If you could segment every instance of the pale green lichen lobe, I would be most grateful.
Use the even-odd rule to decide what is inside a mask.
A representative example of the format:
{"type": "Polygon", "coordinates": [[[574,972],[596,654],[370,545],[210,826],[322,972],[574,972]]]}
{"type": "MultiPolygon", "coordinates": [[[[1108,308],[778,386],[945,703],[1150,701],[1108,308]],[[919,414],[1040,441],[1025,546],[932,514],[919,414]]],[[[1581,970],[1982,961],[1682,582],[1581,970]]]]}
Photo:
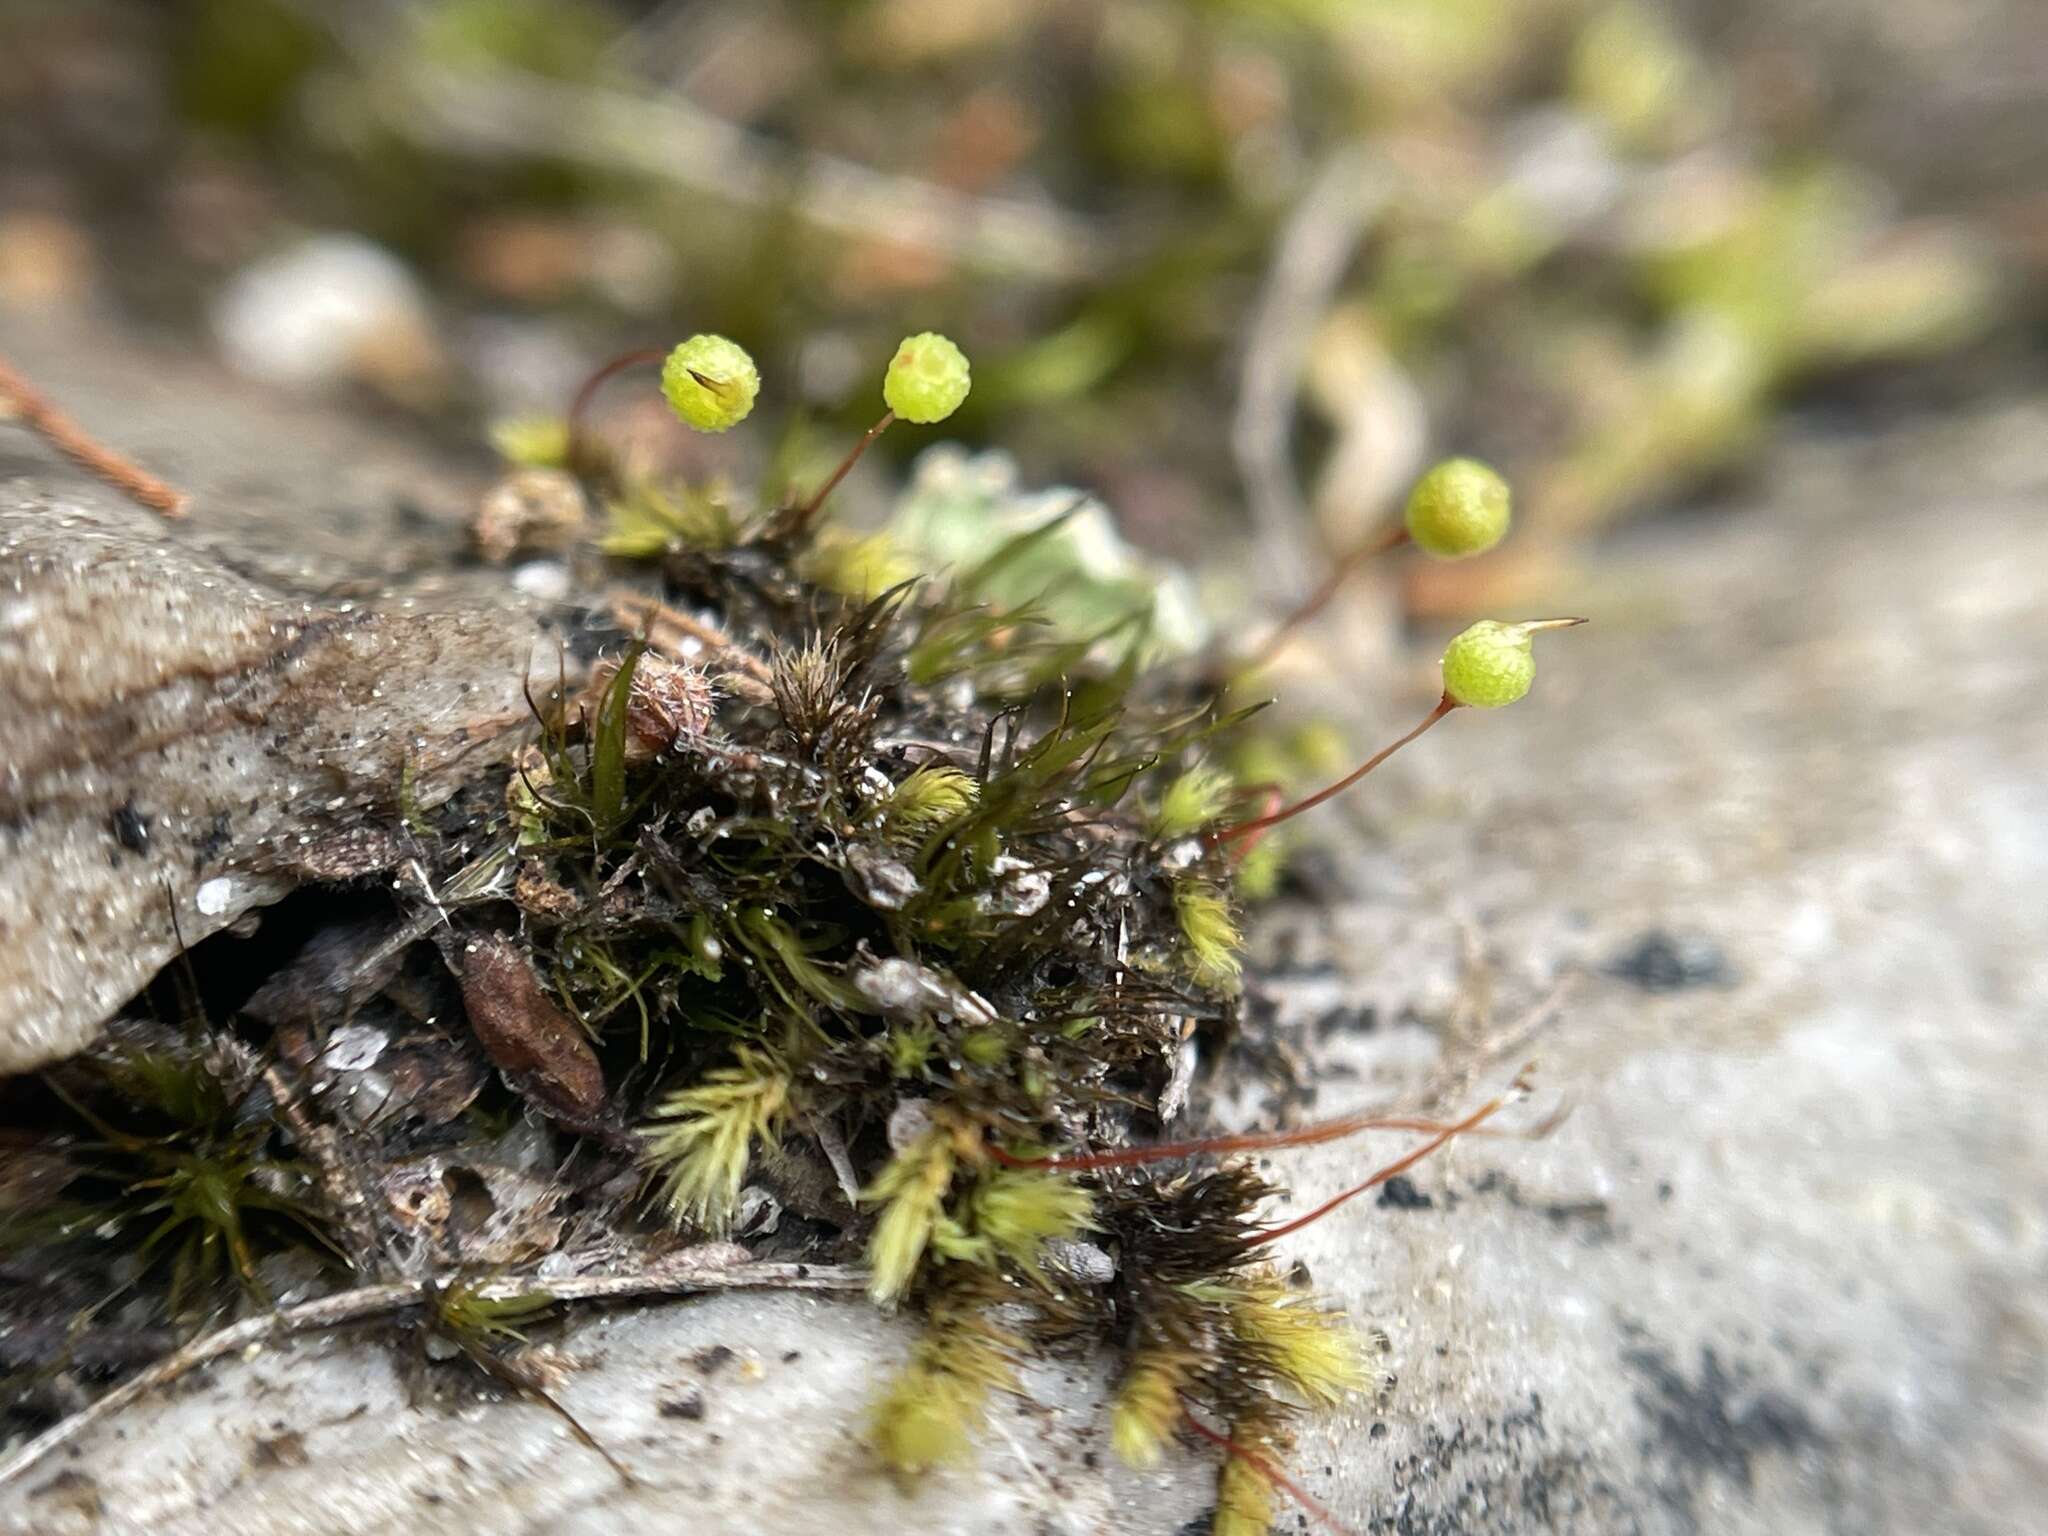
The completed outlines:
{"type": "Polygon", "coordinates": [[[1508,531],[1511,519],[1511,492],[1506,480],[1488,465],[1469,458],[1451,458],[1438,463],[1417,482],[1406,505],[1405,520],[1410,539],[1427,554],[1440,559],[1456,559],[1480,554],[1498,544],[1508,531]]]}

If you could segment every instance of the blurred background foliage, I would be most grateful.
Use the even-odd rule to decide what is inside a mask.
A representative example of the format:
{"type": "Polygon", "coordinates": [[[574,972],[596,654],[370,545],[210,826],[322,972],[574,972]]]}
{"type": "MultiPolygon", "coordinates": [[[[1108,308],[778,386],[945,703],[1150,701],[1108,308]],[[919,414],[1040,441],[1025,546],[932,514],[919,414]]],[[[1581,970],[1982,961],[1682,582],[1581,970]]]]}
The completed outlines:
{"type": "MultiPolygon", "coordinates": [[[[2048,214],[2032,0],[1701,0],[651,0],[0,0],[0,305],[106,305],[282,386],[360,389],[468,441],[506,414],[559,408],[584,372],[614,351],[717,329],[752,348],[784,417],[814,423],[821,455],[873,417],[876,362],[906,330],[944,328],[975,358],[975,388],[956,433],[1014,454],[1023,486],[1070,480],[1100,492],[1138,546],[1174,555],[1255,540],[1254,578],[1274,597],[1384,517],[1428,458],[1457,450],[1497,461],[1520,489],[1518,537],[1476,567],[1415,569],[1404,597],[1411,612],[1455,613],[1556,590],[1579,539],[1736,470],[1791,406],[1951,388],[2037,359],[2048,214]]],[[[898,432],[881,446],[900,461],[929,438],[898,432]]],[[[729,473],[727,444],[684,448],[729,473]]]]}

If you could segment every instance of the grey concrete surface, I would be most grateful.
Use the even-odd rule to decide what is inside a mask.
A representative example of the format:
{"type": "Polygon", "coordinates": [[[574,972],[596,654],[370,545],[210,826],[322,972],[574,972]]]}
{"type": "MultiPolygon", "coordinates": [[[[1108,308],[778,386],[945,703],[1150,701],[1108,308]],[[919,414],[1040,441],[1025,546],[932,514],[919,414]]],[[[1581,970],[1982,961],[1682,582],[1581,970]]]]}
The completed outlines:
{"type": "MultiPolygon", "coordinates": [[[[1567,1101],[1573,1113],[1547,1140],[1467,1140],[1419,1168],[1391,1202],[1359,1201],[1284,1245],[1326,1291],[1389,1334],[1387,1393],[1309,1428],[1294,1460],[1302,1481],[1354,1531],[1997,1534],[2035,1529],[2048,1487],[2048,779],[2048,401],[2034,398],[1885,428],[1804,435],[1719,506],[1631,532],[1601,553],[1586,595],[1595,625],[1550,639],[1532,699],[1496,716],[1454,715],[1325,828],[1348,895],[1264,915],[1252,970],[1314,1101],[1236,1103],[1245,1122],[1416,1097],[1470,1103],[1535,1058],[1537,1091],[1522,1120],[1567,1101]]],[[[906,1346],[906,1328],[857,1301],[730,1294],[575,1319],[558,1342],[577,1363],[557,1394],[643,1481],[629,1490],[544,1410],[435,1387],[408,1365],[412,1344],[373,1332],[298,1342],[224,1365],[110,1423],[0,1496],[0,1531],[13,1533],[558,1532],[1180,1532],[1212,1502],[1212,1466],[1190,1450],[1146,1477],[1115,1467],[1104,1428],[1100,1362],[1049,1362],[1001,1413],[977,1467],[898,1489],[860,1454],[863,1407],[906,1346]]],[[[1275,1155],[1304,1209],[1402,1147],[1399,1141],[1275,1155]]],[[[13,482],[6,499],[90,500],[3,439],[13,482]]],[[[1427,707],[1426,669],[1372,691],[1392,720],[1427,707]]]]}

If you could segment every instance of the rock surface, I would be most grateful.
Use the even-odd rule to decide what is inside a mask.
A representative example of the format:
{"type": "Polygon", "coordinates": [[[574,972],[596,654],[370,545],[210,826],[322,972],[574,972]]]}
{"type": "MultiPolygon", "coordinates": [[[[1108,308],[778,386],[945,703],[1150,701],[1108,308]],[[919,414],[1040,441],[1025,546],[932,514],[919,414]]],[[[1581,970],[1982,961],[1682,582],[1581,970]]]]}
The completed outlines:
{"type": "MultiPolygon", "coordinates": [[[[1329,827],[1349,895],[1268,915],[1257,944],[1279,1042],[1306,1066],[1316,1115],[1434,1090],[1446,1105],[1483,1098],[1531,1056],[1542,1064],[1524,1123],[1561,1098],[1574,1112],[1547,1140],[1468,1140],[1284,1245],[1326,1291],[1387,1331],[1393,1384],[1374,1402],[1311,1427],[1293,1460],[1302,1482],[1352,1529],[1391,1532],[2017,1532],[2048,1493],[2048,1135],[2039,1031],[2048,1009],[2048,615],[2038,591],[2048,560],[2048,401],[1805,439],[1724,508],[1634,532],[1603,555],[1587,629],[1552,638],[1532,700],[1496,716],[1453,716],[1329,827]]],[[[574,1319],[559,1342],[579,1363],[556,1394],[643,1482],[629,1489],[544,1409],[429,1388],[404,1342],[372,1332],[301,1341],[221,1366],[122,1416],[0,1494],[0,1532],[558,1532],[1180,1532],[1212,1503],[1211,1467],[1190,1451],[1144,1477],[1114,1464],[1091,1362],[1045,1365],[987,1438],[980,1464],[905,1491],[872,1470],[858,1443],[864,1405],[906,1346],[907,1328],[856,1300],[732,1294],[574,1319]]],[[[145,651],[159,622],[242,677],[315,584],[355,572],[380,590],[413,590],[361,551],[386,539],[376,500],[309,467],[231,511],[226,488],[275,454],[253,440],[213,501],[197,467],[236,462],[184,425],[134,447],[202,490],[190,537],[218,570],[241,570],[267,519],[350,505],[366,520],[340,550],[238,578],[228,605],[176,622],[131,603],[145,651]]],[[[72,864],[29,894],[96,932],[157,945],[145,902],[108,912],[107,785],[73,809],[51,791],[24,824],[68,816],[69,838],[12,847],[4,880],[10,922],[22,922],[25,854],[70,847],[72,864]]],[[[10,539],[38,518],[77,520],[32,571],[45,605],[97,578],[88,538],[139,539],[115,508],[4,437],[10,539]]],[[[1401,1148],[1398,1140],[1276,1156],[1304,1210],[1401,1148]]],[[[457,656],[478,677],[535,632],[528,616],[457,656]]],[[[157,759],[158,783],[215,794],[199,753],[157,759]]],[[[235,399],[205,410],[225,433],[263,406],[235,399]]],[[[192,849],[164,856],[190,894],[192,849]]],[[[160,567],[183,589],[187,556],[160,567]]]]}
{"type": "Polygon", "coordinates": [[[405,850],[359,836],[351,813],[396,804],[403,778],[430,805],[464,755],[525,718],[519,680],[539,631],[537,606],[518,598],[500,572],[453,568],[467,505],[460,478],[329,410],[284,407],[190,363],[115,349],[99,334],[31,330],[0,327],[0,348],[79,418],[195,495],[190,521],[168,524],[91,480],[24,433],[0,423],[0,823],[0,1074],[75,1051],[175,953],[175,929],[190,945],[304,882],[390,868],[405,850]]]}

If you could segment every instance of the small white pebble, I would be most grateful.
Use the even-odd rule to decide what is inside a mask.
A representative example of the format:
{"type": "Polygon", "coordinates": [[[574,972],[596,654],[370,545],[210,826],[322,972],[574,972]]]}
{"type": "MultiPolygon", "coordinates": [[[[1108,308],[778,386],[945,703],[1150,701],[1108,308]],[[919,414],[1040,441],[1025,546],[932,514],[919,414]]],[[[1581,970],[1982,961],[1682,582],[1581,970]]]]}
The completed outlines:
{"type": "Polygon", "coordinates": [[[233,885],[231,880],[225,877],[217,877],[201,883],[195,894],[195,905],[202,915],[215,916],[225,911],[230,904],[233,896],[233,885]]]}
{"type": "Polygon", "coordinates": [[[520,593],[545,601],[558,601],[567,597],[570,590],[570,571],[559,561],[537,560],[520,565],[511,574],[511,585],[520,593]]]}

